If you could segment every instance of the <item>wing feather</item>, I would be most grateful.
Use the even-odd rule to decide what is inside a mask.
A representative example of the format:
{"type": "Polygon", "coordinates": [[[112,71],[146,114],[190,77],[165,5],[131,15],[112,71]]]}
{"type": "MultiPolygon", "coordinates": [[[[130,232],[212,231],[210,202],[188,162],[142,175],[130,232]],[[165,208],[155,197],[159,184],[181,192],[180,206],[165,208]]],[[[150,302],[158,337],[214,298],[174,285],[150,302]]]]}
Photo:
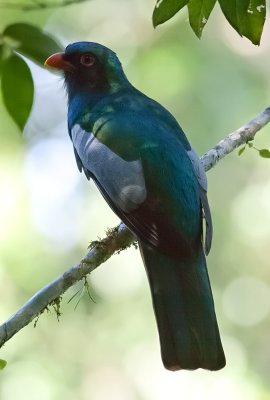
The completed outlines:
{"type": "Polygon", "coordinates": [[[146,191],[141,162],[141,160],[127,161],[120,157],[107,146],[98,140],[93,133],[89,133],[83,130],[79,125],[75,125],[71,131],[71,136],[76,153],[80,160],[79,165],[82,165],[86,176],[94,176],[96,180],[102,184],[107,194],[116,205],[123,212],[129,212],[138,207],[146,198],[146,191]]]}
{"type": "Polygon", "coordinates": [[[85,172],[93,178],[104,197],[114,211],[139,238],[152,246],[160,248],[164,253],[174,255],[182,260],[193,257],[200,245],[201,231],[201,209],[198,186],[195,173],[186,151],[175,135],[169,135],[164,131],[154,131],[150,126],[149,133],[142,140],[138,141],[139,134],[136,133],[136,144],[132,143],[132,135],[126,135],[127,127],[122,125],[118,122],[119,130],[114,132],[112,125],[103,124],[97,136],[84,130],[77,124],[72,128],[71,133],[73,144],[85,172]],[[106,128],[111,136],[108,140],[106,136],[106,128]],[[121,128],[124,136],[118,135],[121,128]],[[122,144],[117,147],[118,142],[122,144]]]}
{"type": "Polygon", "coordinates": [[[204,215],[206,225],[205,242],[205,250],[206,256],[210,252],[212,240],[213,230],[211,214],[207,196],[207,179],[205,171],[199,157],[196,153],[192,147],[187,153],[192,163],[197,179],[199,186],[200,197],[204,215]]]}

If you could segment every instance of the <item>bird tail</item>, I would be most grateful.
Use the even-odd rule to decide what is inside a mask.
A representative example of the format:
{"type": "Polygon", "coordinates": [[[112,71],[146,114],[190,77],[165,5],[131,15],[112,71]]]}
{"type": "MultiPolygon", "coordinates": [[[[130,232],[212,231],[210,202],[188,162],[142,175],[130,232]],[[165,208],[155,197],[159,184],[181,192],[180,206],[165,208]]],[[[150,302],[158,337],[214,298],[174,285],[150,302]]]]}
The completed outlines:
{"type": "Polygon", "coordinates": [[[182,262],[170,256],[163,254],[141,242],[140,248],[147,273],[151,291],[153,304],[159,333],[162,359],[165,367],[170,370],[186,369],[191,370],[202,368],[210,370],[218,370],[224,367],[226,363],[216,318],[212,293],[208,275],[205,257],[202,246],[197,261],[182,262]]]}

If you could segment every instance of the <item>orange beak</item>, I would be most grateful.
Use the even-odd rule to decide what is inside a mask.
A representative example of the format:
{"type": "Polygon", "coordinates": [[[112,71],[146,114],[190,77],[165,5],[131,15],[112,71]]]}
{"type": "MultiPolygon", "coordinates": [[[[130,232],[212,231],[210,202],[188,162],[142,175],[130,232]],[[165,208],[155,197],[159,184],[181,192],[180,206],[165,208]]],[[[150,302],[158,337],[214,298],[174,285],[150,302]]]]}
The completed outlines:
{"type": "Polygon", "coordinates": [[[73,72],[75,68],[74,67],[71,63],[65,60],[64,57],[65,53],[63,52],[58,52],[60,53],[56,53],[47,58],[45,62],[44,61],[44,65],[50,67],[60,70],[66,71],[73,72]]]}

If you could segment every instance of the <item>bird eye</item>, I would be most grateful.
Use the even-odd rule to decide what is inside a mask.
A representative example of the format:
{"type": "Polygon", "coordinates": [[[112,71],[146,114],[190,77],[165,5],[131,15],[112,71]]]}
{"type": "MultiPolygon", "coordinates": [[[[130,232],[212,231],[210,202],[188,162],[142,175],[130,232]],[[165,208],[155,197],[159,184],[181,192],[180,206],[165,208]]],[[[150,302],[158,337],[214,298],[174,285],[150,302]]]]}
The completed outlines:
{"type": "Polygon", "coordinates": [[[95,58],[91,55],[89,54],[85,54],[81,56],[80,61],[81,64],[88,67],[92,66],[95,62],[95,58]]]}

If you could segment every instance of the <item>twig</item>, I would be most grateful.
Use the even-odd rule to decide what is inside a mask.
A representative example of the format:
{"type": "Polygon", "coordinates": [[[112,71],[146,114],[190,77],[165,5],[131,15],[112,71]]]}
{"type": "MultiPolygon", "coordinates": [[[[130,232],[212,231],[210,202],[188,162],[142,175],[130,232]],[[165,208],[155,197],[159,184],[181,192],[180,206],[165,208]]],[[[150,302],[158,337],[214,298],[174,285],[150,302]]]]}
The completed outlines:
{"type": "MultiPolygon", "coordinates": [[[[109,231],[106,238],[92,243],[91,248],[83,259],[76,265],[71,268],[39,291],[30,299],[13,315],[4,323],[0,327],[0,347],[4,345],[9,339],[38,316],[51,304],[55,303],[59,306],[59,297],[69,288],[82,279],[114,254],[128,247],[135,241],[135,237],[122,222],[119,226],[109,231]]],[[[222,140],[201,157],[202,162],[206,171],[212,168],[221,159],[238,147],[253,139],[257,132],[270,122],[270,107],[268,107],[248,123],[234,132],[231,133],[222,140]]]]}
{"type": "Polygon", "coordinates": [[[224,138],[220,142],[201,157],[202,162],[206,171],[212,168],[217,162],[235,149],[249,141],[254,139],[256,133],[269,123],[270,119],[270,106],[253,118],[250,122],[231,133],[224,138]]]}
{"type": "Polygon", "coordinates": [[[128,247],[135,241],[135,237],[133,235],[122,222],[118,227],[110,230],[106,238],[95,242],[94,247],[91,247],[87,254],[79,263],[68,270],[62,275],[57,278],[39,291],[31,298],[14,314],[2,325],[0,327],[0,347],[21,329],[27,325],[57,299],[69,288],[77,282],[83,279],[88,274],[109,258],[116,252],[128,247]]]}
{"type": "Polygon", "coordinates": [[[37,1],[31,1],[30,3],[16,2],[0,2],[0,7],[10,9],[10,8],[15,9],[19,9],[25,11],[41,10],[51,8],[63,7],[84,2],[89,0],[65,0],[52,2],[44,1],[39,1],[35,0],[37,1]]]}

